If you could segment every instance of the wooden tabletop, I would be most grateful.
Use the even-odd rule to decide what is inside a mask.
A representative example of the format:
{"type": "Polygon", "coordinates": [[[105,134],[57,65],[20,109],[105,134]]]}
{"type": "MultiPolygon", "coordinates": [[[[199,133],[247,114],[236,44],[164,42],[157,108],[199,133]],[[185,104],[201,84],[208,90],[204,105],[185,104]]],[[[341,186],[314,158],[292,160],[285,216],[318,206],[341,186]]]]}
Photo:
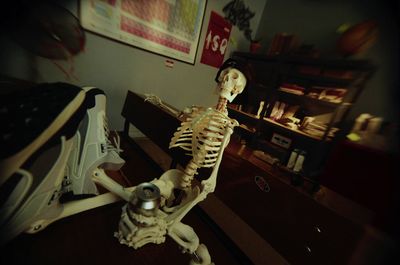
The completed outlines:
{"type": "MultiPolygon", "coordinates": [[[[116,264],[139,264],[143,265],[174,264],[188,264],[190,259],[188,255],[182,254],[177,245],[173,240],[167,237],[166,242],[160,245],[148,244],[137,250],[120,244],[113,234],[117,229],[122,203],[117,203],[78,214],[56,222],[37,234],[32,235],[26,234],[21,235],[1,249],[0,264],[116,264]]],[[[218,264],[239,264],[231,254],[218,239],[212,231],[195,212],[190,212],[183,221],[194,228],[202,243],[206,243],[213,260],[218,264]]]]}
{"type": "MultiPolygon", "coordinates": [[[[181,253],[176,243],[168,236],[166,242],[160,245],[148,244],[137,250],[120,244],[113,234],[117,230],[123,201],[87,211],[55,222],[42,231],[36,234],[22,234],[0,249],[0,264],[49,264],[54,265],[69,264],[138,264],[143,265],[176,264],[189,264],[190,257],[181,253]]],[[[227,247],[225,242],[212,229],[198,210],[193,210],[181,221],[193,227],[201,242],[207,245],[213,261],[217,264],[245,264],[238,259],[236,253],[227,247]]],[[[115,179],[124,179],[134,186],[145,181],[149,181],[161,175],[161,169],[156,167],[135,149],[123,144],[122,148],[126,151],[122,154],[126,162],[121,171],[126,175],[122,178],[119,172],[110,173],[115,179]]]]}

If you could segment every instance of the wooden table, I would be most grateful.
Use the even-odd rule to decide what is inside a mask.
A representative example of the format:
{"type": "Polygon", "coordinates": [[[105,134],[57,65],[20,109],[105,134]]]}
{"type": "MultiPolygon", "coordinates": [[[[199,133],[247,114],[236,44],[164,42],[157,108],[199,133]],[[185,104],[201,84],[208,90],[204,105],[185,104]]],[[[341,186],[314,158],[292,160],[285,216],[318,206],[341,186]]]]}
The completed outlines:
{"type": "MultiPolygon", "coordinates": [[[[182,254],[175,242],[168,237],[165,243],[160,245],[148,244],[137,250],[120,244],[113,234],[117,229],[123,202],[119,202],[87,211],[55,222],[41,232],[32,235],[22,234],[0,249],[0,264],[49,264],[54,265],[69,264],[138,264],[143,265],[176,264],[188,264],[190,259],[188,255],[182,254]]],[[[213,261],[217,264],[243,264],[234,252],[226,247],[224,242],[207,223],[201,211],[193,210],[181,221],[193,227],[200,239],[200,243],[205,243],[209,250],[213,261]]],[[[161,170],[156,167],[137,151],[125,144],[121,147],[126,151],[122,154],[126,161],[122,170],[130,182],[135,185],[144,181],[148,181],[160,176],[161,170]]],[[[117,178],[119,173],[109,174],[117,178]]]]}
{"type": "MultiPolygon", "coordinates": [[[[120,244],[113,234],[117,229],[122,203],[117,203],[85,212],[59,221],[51,225],[40,233],[33,235],[23,234],[1,249],[0,264],[69,264],[139,264],[143,265],[174,264],[189,264],[189,256],[183,255],[174,241],[168,237],[165,243],[160,245],[148,244],[137,250],[120,244]]],[[[195,212],[190,212],[183,221],[193,227],[203,243],[207,244],[213,260],[218,264],[239,264],[207,225],[195,212]]]]}

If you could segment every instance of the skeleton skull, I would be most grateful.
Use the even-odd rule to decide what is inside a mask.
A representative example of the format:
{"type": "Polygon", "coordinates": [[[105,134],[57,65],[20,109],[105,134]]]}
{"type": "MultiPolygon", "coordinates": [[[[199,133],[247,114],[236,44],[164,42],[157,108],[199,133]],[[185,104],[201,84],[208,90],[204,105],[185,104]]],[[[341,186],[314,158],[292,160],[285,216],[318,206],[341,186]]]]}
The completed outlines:
{"type": "Polygon", "coordinates": [[[238,70],[234,68],[230,67],[228,67],[222,71],[218,79],[219,83],[220,93],[220,97],[225,98],[230,102],[239,94],[243,92],[244,88],[246,85],[246,79],[244,75],[238,70]]]}

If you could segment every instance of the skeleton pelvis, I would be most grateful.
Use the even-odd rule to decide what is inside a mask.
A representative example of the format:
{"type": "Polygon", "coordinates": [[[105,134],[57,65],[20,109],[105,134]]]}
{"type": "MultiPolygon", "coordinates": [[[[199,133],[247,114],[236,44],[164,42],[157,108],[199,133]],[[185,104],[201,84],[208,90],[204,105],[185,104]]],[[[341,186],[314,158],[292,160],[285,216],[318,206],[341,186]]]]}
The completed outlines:
{"type": "Polygon", "coordinates": [[[162,200],[161,207],[163,211],[167,213],[171,213],[177,210],[181,206],[187,203],[192,197],[193,189],[181,189],[181,184],[183,177],[184,179],[185,173],[178,169],[171,169],[167,171],[157,180],[157,179],[151,182],[158,186],[161,192],[161,196],[165,199],[162,200]]]}

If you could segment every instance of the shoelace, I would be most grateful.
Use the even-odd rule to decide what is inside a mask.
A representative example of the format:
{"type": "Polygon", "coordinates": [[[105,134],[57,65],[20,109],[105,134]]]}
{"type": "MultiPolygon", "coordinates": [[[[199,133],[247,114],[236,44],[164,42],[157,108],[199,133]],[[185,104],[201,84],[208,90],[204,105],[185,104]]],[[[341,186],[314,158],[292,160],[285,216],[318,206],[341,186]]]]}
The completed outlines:
{"type": "Polygon", "coordinates": [[[108,123],[108,119],[104,114],[103,119],[103,121],[105,133],[106,141],[105,150],[106,148],[107,152],[114,151],[118,153],[118,154],[122,152],[123,151],[120,147],[120,137],[118,133],[114,130],[115,137],[114,135],[112,138],[112,142],[110,139],[110,132],[108,123]]]}

